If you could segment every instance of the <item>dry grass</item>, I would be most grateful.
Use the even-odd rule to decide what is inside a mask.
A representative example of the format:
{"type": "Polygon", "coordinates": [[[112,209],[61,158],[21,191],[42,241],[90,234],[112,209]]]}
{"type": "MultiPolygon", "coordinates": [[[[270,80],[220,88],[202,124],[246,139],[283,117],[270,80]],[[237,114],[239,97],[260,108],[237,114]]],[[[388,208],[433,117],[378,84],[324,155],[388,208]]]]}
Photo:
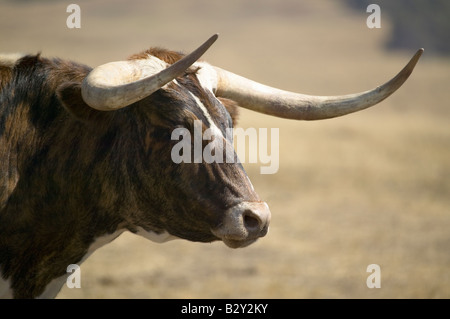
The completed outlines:
{"type": "MultiPolygon", "coordinates": [[[[393,96],[375,108],[342,118],[308,123],[276,119],[242,110],[240,127],[278,127],[280,131],[280,169],[276,175],[259,175],[259,165],[245,165],[254,185],[272,209],[271,230],[267,237],[245,249],[231,250],[220,243],[204,244],[176,241],[161,245],[127,234],[96,252],[82,266],[82,289],[63,288],[60,298],[450,298],[450,146],[449,103],[450,63],[449,59],[427,58],[426,50],[411,79],[393,96]],[[366,266],[373,263],[381,265],[381,289],[368,289],[366,266]]],[[[0,51],[25,51],[65,57],[93,65],[122,58],[154,44],[189,51],[213,33],[220,32],[220,39],[204,57],[209,62],[277,87],[306,93],[328,95],[364,90],[380,84],[398,71],[413,54],[385,52],[380,47],[389,29],[389,21],[383,16],[383,29],[371,30],[365,26],[366,13],[357,14],[347,10],[337,1],[196,1],[152,1],[152,7],[145,1],[126,2],[110,1],[78,1],[82,9],[82,29],[70,30],[65,27],[67,1],[22,5],[0,2],[0,29],[0,51]]]]}

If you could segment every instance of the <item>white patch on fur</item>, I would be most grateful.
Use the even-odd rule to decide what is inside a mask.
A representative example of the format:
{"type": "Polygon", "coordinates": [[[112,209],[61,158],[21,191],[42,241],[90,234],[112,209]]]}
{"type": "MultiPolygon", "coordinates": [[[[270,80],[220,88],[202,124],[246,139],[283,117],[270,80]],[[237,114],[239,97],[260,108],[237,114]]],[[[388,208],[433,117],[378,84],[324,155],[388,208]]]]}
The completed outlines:
{"type": "Polygon", "coordinates": [[[211,65],[205,62],[197,62],[193,64],[193,66],[198,68],[200,68],[199,69],[196,74],[199,81],[203,89],[208,90],[214,94],[217,88],[217,81],[218,83],[217,73],[211,65]]]}
{"type": "MultiPolygon", "coordinates": [[[[193,66],[199,68],[196,74],[199,81],[203,89],[211,92],[216,100],[215,92],[217,88],[218,79],[217,77],[217,73],[211,65],[205,62],[197,62],[193,64],[193,66]]],[[[222,131],[216,126],[211,117],[208,111],[198,98],[194,97],[197,103],[207,118],[211,128],[212,133],[221,137],[223,137],[222,131]]]]}
{"type": "Polygon", "coordinates": [[[223,138],[223,135],[220,129],[216,126],[209,113],[207,109],[204,105],[200,100],[199,98],[195,96],[192,92],[189,92],[199,107],[202,111],[208,122],[210,126],[211,133],[214,135],[218,135],[218,136],[223,138]]]}
{"type": "MultiPolygon", "coordinates": [[[[46,299],[55,298],[60,291],[62,287],[66,282],[68,276],[72,273],[67,273],[60,277],[53,279],[46,287],[43,293],[36,298],[41,299],[46,299]]],[[[114,233],[99,237],[92,243],[88,250],[87,254],[76,264],[79,266],[96,250],[101,247],[117,238],[124,231],[123,229],[115,232],[114,233]]],[[[10,280],[5,280],[0,276],[0,298],[12,298],[12,292],[10,289],[10,280]]]]}
{"type": "MultiPolygon", "coordinates": [[[[72,273],[67,273],[60,277],[53,279],[47,286],[42,294],[37,299],[44,299],[55,298],[60,291],[62,287],[66,282],[68,276],[72,273]]],[[[114,233],[99,237],[92,243],[88,250],[87,254],[76,264],[79,266],[96,250],[101,247],[111,242],[124,232],[123,228],[122,230],[115,231],[114,233]]]]}
{"type": "Polygon", "coordinates": [[[83,257],[81,262],[80,263],[80,264],[88,258],[94,251],[107,244],[111,242],[115,239],[125,231],[124,229],[119,229],[121,230],[117,230],[113,233],[96,238],[96,239],[91,245],[88,250],[87,254],[83,257]]]}
{"type": "Polygon", "coordinates": [[[67,274],[52,280],[46,287],[44,291],[41,295],[36,298],[38,299],[50,299],[55,298],[60,291],[64,284],[65,284],[70,273],[67,273],[67,274]]]}
{"type": "Polygon", "coordinates": [[[175,236],[174,236],[168,233],[169,232],[164,232],[160,234],[154,233],[156,232],[147,231],[143,228],[142,227],[138,227],[138,231],[135,233],[138,235],[157,243],[163,243],[171,240],[178,239],[180,238],[175,236]]]}
{"type": "MultiPolygon", "coordinates": [[[[188,91],[191,96],[195,101],[198,106],[206,118],[210,127],[210,128],[212,135],[218,135],[218,136],[223,138],[223,135],[221,130],[217,127],[212,119],[212,118],[204,104],[201,102],[199,98],[192,93],[193,92],[188,91]]],[[[173,83],[181,87],[181,85],[175,80],[173,80],[173,83]]]]}
{"type": "MultiPolygon", "coordinates": [[[[124,232],[124,230],[120,230],[111,234],[97,238],[91,245],[87,253],[77,265],[79,266],[95,251],[99,248],[111,242],[124,232]]],[[[68,277],[71,273],[66,274],[53,280],[46,288],[43,294],[38,297],[39,299],[54,298],[58,294],[62,287],[66,282],[68,277]]],[[[149,232],[145,231],[142,227],[138,227],[138,231],[136,234],[144,237],[158,243],[162,243],[171,240],[179,238],[165,232],[161,234],[157,234],[153,232],[149,232]]]]}

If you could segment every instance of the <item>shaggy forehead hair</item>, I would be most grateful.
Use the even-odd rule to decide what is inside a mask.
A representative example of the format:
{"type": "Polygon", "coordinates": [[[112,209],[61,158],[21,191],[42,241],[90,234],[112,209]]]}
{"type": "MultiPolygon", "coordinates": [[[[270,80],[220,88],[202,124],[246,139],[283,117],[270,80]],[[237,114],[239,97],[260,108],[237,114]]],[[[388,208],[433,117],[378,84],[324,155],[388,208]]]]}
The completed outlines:
{"type": "MultiPolygon", "coordinates": [[[[203,62],[198,62],[185,71],[185,77],[189,78],[189,83],[180,79],[175,79],[179,83],[183,83],[185,87],[194,92],[202,93],[202,103],[207,109],[208,114],[210,114],[212,119],[216,121],[224,115],[224,114],[219,114],[217,108],[210,104],[211,100],[218,100],[225,108],[228,114],[225,115],[230,117],[232,121],[230,127],[237,125],[239,114],[239,106],[235,101],[225,98],[213,96],[212,91],[208,92],[205,92],[205,87],[207,90],[210,86],[206,83],[200,83],[199,76],[204,66],[210,66],[203,62]],[[207,98],[204,93],[212,95],[207,98]]],[[[186,55],[180,52],[173,51],[158,47],[153,47],[138,53],[134,54],[128,57],[128,60],[145,60],[154,57],[170,65],[175,63],[184,57],[186,55]]],[[[223,126],[221,124],[216,122],[217,126],[223,126]]]]}

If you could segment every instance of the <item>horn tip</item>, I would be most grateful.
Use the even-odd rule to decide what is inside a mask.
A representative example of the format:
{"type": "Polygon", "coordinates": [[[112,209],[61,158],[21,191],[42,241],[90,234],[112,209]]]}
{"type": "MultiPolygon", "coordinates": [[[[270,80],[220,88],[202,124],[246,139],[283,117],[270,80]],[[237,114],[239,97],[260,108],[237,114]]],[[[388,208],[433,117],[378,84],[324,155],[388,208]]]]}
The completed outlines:
{"type": "Polygon", "coordinates": [[[415,66],[420,58],[424,51],[424,48],[421,48],[417,50],[417,51],[411,59],[406,68],[412,70],[415,66]]]}
{"type": "Polygon", "coordinates": [[[421,49],[418,49],[414,56],[415,59],[418,60],[420,58],[424,51],[424,48],[419,48],[421,49]]]}
{"type": "Polygon", "coordinates": [[[219,35],[219,33],[216,33],[214,34],[210,37],[209,41],[214,42],[218,39],[219,35]]]}

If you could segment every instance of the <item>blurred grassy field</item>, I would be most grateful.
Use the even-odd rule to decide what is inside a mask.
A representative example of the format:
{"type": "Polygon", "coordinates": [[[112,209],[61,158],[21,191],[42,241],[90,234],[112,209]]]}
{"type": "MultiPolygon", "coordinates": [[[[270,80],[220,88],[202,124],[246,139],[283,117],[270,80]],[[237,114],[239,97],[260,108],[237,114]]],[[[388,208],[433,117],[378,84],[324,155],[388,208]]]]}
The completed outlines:
{"type": "MultiPolygon", "coordinates": [[[[300,122],[273,118],[242,109],[239,127],[280,128],[280,166],[277,174],[259,175],[259,164],[245,165],[256,189],[271,207],[272,219],[269,235],[246,249],[232,250],[220,243],[203,244],[177,240],[160,245],[127,233],[96,252],[82,265],[81,290],[64,287],[58,298],[450,298],[450,62],[449,58],[427,57],[426,51],[409,80],[398,92],[374,108],[340,118],[314,122],[300,122]],[[370,289],[366,286],[367,266],[374,263],[381,266],[381,289],[370,289]]],[[[382,29],[368,29],[366,23],[367,13],[347,9],[341,2],[328,0],[308,1],[287,0],[283,1],[213,1],[201,0],[179,1],[75,1],[81,7],[81,29],[68,29],[66,7],[74,1],[0,1],[0,52],[41,52],[45,56],[58,56],[93,65],[120,59],[151,46],[160,46],[189,52],[213,33],[220,33],[219,41],[203,56],[210,63],[270,85],[298,92],[322,95],[346,94],[369,89],[383,83],[398,72],[415,52],[383,52],[382,44],[390,29],[389,20],[382,15],[382,29]]]]}

